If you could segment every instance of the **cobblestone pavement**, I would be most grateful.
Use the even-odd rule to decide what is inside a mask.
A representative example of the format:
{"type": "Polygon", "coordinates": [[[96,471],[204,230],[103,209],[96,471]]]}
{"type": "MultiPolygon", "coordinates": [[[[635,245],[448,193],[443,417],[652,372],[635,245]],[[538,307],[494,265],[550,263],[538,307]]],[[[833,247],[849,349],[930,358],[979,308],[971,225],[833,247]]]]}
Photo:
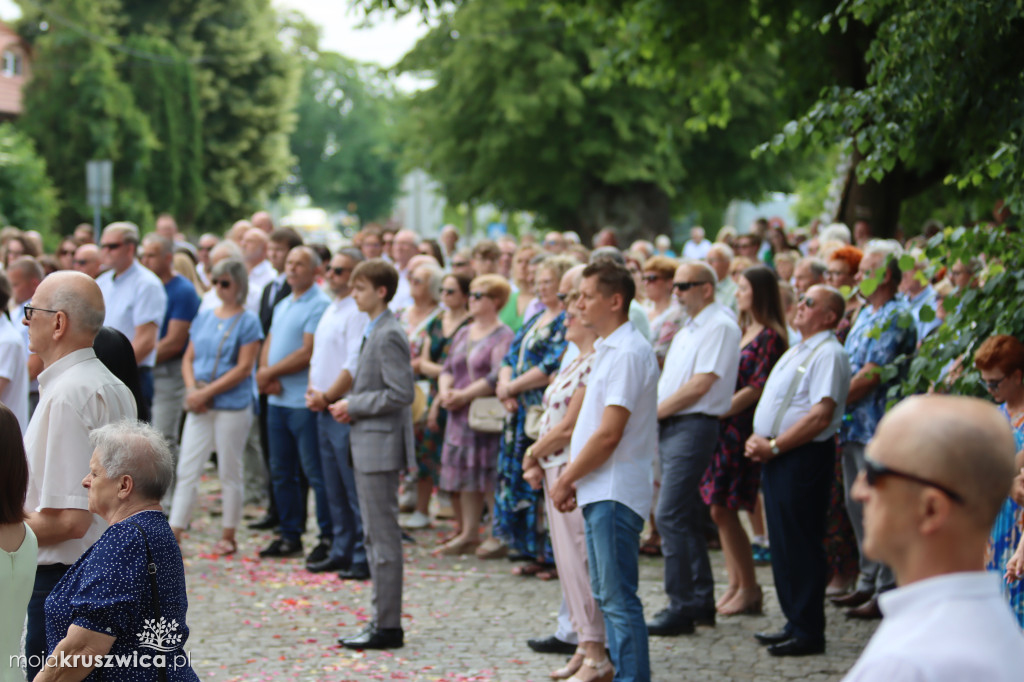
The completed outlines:
{"type": "MultiPolygon", "coordinates": [[[[390,652],[354,652],[339,647],[337,637],[358,631],[370,615],[370,582],[342,582],[335,574],[317,575],[305,571],[302,559],[259,560],[256,553],[272,536],[239,528],[239,553],[225,558],[208,554],[220,529],[218,485],[214,480],[204,480],[197,517],[183,545],[189,597],[188,625],[191,631],[186,647],[200,679],[217,681],[296,679],[303,680],[542,681],[565,657],[533,653],[525,644],[526,638],[551,635],[560,598],[559,582],[512,576],[508,560],[483,562],[474,558],[433,558],[429,551],[450,528],[440,521],[432,529],[415,532],[416,545],[406,545],[404,620],[406,647],[390,652]]],[[[845,621],[838,609],[828,606],[827,654],[821,656],[775,659],[753,641],[754,631],[777,628],[783,623],[771,581],[770,568],[758,568],[758,579],[765,588],[765,615],[720,619],[716,628],[701,627],[691,636],[651,639],[650,652],[653,680],[837,680],[850,668],[874,630],[874,624],[845,621]]],[[[664,607],[660,559],[641,559],[640,591],[647,616],[664,607]]],[[[721,552],[711,553],[719,589],[724,589],[725,573],[721,552]]],[[[309,533],[304,539],[308,552],[316,540],[309,533]]],[[[255,516],[259,510],[247,506],[246,517],[255,516]]]]}

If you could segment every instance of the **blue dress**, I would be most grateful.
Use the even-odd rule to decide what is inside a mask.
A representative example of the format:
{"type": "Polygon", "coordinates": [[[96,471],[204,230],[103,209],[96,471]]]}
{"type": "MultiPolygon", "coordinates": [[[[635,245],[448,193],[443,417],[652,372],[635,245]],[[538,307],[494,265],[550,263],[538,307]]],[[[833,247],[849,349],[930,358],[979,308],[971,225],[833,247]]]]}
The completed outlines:
{"type": "MultiPolygon", "coordinates": [[[[1013,555],[1024,531],[1024,515],[1020,506],[1009,497],[1004,502],[996,519],[990,538],[986,569],[997,572],[1001,577],[1005,572],[1006,564],[1013,555]]],[[[1003,590],[1020,625],[1024,629],[1024,579],[1009,584],[1003,583],[1003,590]]],[[[1011,417],[1004,403],[998,407],[1010,423],[1014,434],[1017,451],[1024,449],[1024,415],[1015,421],[1011,417]]]]}
{"type": "MultiPolygon", "coordinates": [[[[526,412],[530,406],[541,405],[544,386],[517,395],[518,410],[505,418],[501,449],[498,458],[493,534],[510,546],[513,553],[544,563],[553,563],[553,555],[544,522],[542,493],[532,489],[522,476],[522,461],[526,448],[534,442],[525,435],[526,412]]],[[[502,364],[512,368],[511,380],[517,378],[532,368],[537,367],[550,377],[558,370],[565,347],[565,313],[561,312],[544,327],[537,327],[543,312],[535,315],[518,330],[502,364]]]]}
{"type": "Polygon", "coordinates": [[[185,621],[187,606],[184,570],[181,554],[170,527],[160,511],[152,510],[138,513],[109,527],[91,548],[71,566],[46,600],[45,607],[48,653],[52,653],[72,625],[117,637],[110,651],[112,665],[94,669],[86,680],[155,681],[159,679],[157,666],[163,657],[169,681],[191,681],[199,679],[192,669],[184,647],[190,633],[185,621]],[[147,553],[142,533],[132,522],[143,528],[156,567],[161,619],[155,619],[150,581],[146,571],[147,553]]]}

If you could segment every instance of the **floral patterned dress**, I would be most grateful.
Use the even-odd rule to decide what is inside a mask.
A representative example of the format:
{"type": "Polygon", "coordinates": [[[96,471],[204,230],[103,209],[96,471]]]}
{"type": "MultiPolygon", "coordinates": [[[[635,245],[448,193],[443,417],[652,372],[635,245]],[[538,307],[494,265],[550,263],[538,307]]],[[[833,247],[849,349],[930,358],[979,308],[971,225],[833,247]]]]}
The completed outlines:
{"type": "MultiPolygon", "coordinates": [[[[986,568],[996,572],[1001,576],[1005,573],[1006,564],[1013,555],[1024,533],[1024,509],[1009,497],[1004,502],[996,519],[989,541],[986,568]]],[[[1024,628],[1024,581],[1019,580],[1010,584],[1003,583],[1003,589],[1009,601],[1010,605],[1022,628],[1024,628]]],[[[1012,418],[1004,403],[999,408],[1013,428],[1017,451],[1024,449],[1024,414],[1012,418]]]]}
{"type": "MultiPolygon", "coordinates": [[[[469,427],[469,404],[460,409],[450,412],[445,426],[441,462],[440,489],[447,491],[485,492],[494,489],[496,461],[501,444],[500,435],[477,432],[469,427]]],[[[501,324],[483,339],[471,341],[469,336],[470,326],[463,326],[454,336],[442,373],[453,376],[453,388],[460,389],[465,388],[481,377],[487,377],[492,383],[496,383],[498,371],[513,336],[512,330],[501,324]]]]}
{"type": "MultiPolygon", "coordinates": [[[[711,461],[701,480],[701,496],[706,505],[716,504],[731,509],[752,511],[756,503],[760,481],[760,464],[744,457],[745,442],[753,432],[753,420],[756,403],[739,414],[720,420],[719,440],[711,461]]],[[[763,389],[771,370],[785,351],[787,344],[778,331],[766,326],[740,352],[739,369],[735,391],[748,387],[763,389]]]]}
{"type": "MultiPolygon", "coordinates": [[[[439,482],[441,456],[448,411],[441,407],[438,414],[438,430],[431,429],[424,423],[415,429],[416,442],[417,478],[421,480],[431,478],[436,486],[439,482]]],[[[449,336],[445,336],[443,326],[443,313],[438,313],[429,320],[424,330],[424,342],[428,348],[429,361],[443,365],[449,353],[450,346],[458,331],[470,323],[472,318],[466,317],[449,336]]],[[[428,409],[433,405],[438,393],[438,379],[429,379],[428,409]]]]}
{"type": "MultiPolygon", "coordinates": [[[[543,501],[541,492],[532,489],[522,476],[522,459],[526,449],[534,441],[525,435],[526,414],[530,406],[541,404],[544,388],[537,388],[517,395],[518,410],[506,417],[498,463],[498,476],[493,523],[494,535],[508,545],[513,553],[544,563],[552,562],[552,551],[543,518],[543,501]]],[[[558,370],[565,347],[565,313],[561,312],[546,325],[539,326],[543,311],[531,318],[516,334],[502,364],[512,368],[511,379],[515,379],[535,366],[550,377],[558,370]]]]}

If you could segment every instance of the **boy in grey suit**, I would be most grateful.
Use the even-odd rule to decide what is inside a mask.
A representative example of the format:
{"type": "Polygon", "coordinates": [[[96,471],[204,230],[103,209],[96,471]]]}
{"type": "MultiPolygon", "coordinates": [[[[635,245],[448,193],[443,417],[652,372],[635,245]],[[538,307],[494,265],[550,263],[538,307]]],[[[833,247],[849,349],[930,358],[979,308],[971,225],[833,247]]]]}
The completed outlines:
{"type": "Polygon", "coordinates": [[[402,597],[403,563],[398,498],[399,479],[404,468],[415,468],[415,453],[411,413],[414,389],[409,343],[403,328],[387,307],[397,288],[399,275],[392,265],[380,259],[361,262],[352,273],[352,295],[359,309],[369,316],[350,392],[330,406],[331,413],[338,421],[351,423],[351,451],[373,590],[374,619],[361,633],[338,640],[344,647],[358,649],[389,649],[403,646],[404,637],[400,622],[402,597]]]}

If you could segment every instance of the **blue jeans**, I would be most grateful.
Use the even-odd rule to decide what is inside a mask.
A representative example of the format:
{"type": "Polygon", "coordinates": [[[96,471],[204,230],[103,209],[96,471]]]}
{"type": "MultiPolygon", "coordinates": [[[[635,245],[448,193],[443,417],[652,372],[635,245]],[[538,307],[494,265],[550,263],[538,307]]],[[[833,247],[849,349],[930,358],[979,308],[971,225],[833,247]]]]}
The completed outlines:
{"type": "Polygon", "coordinates": [[[71,566],[66,564],[38,565],[32,593],[27,611],[26,647],[25,652],[27,661],[27,680],[33,680],[42,667],[42,663],[49,652],[45,629],[45,616],[44,607],[46,599],[71,566]]]}
{"type": "Polygon", "coordinates": [[[332,527],[319,452],[315,413],[305,408],[291,408],[269,405],[267,418],[271,476],[279,517],[282,538],[293,541],[299,541],[303,532],[305,500],[300,483],[300,466],[314,492],[317,519],[321,541],[329,541],[332,537],[332,527]]]}
{"type": "Polygon", "coordinates": [[[365,564],[367,560],[363,539],[363,531],[354,473],[350,459],[350,425],[337,422],[327,411],[317,413],[317,425],[322,469],[333,529],[333,537],[330,558],[357,564],[365,564]]]}
{"type": "Polygon", "coordinates": [[[607,643],[615,669],[615,681],[647,682],[651,680],[647,631],[642,604],[637,594],[639,545],[644,519],[623,504],[613,501],[602,501],[589,504],[583,507],[591,587],[605,620],[607,643]]]}

